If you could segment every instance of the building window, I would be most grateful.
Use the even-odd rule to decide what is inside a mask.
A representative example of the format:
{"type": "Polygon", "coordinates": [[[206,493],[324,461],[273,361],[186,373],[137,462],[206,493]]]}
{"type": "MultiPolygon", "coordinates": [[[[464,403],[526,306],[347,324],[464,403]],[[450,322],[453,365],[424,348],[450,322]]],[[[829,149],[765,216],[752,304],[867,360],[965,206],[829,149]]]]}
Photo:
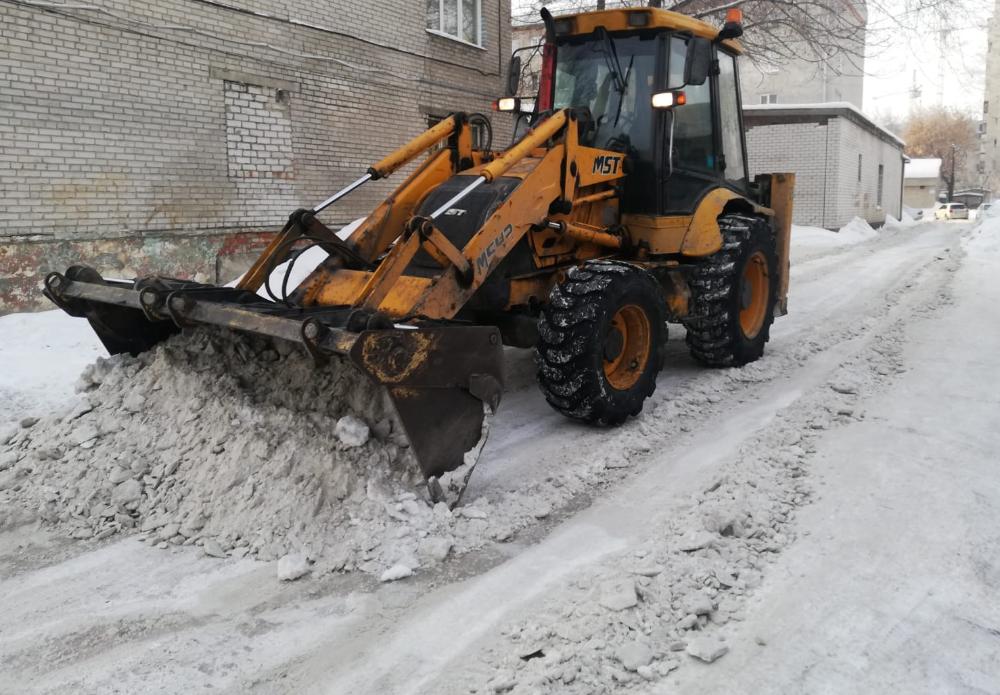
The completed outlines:
{"type": "Polygon", "coordinates": [[[482,39],[481,10],[481,0],[426,0],[426,13],[427,29],[432,32],[472,44],[481,47],[482,39]]]}
{"type": "MultiPolygon", "coordinates": [[[[472,145],[474,149],[485,150],[487,145],[487,133],[484,126],[478,122],[473,122],[471,125],[472,145]]],[[[430,128],[436,125],[446,118],[448,115],[429,114],[427,117],[427,127],[430,128]]],[[[439,144],[439,148],[443,148],[447,146],[447,141],[443,141],[439,144]]]]}
{"type": "Polygon", "coordinates": [[[765,94],[760,96],[760,104],[778,104],[778,94],[765,94]]]}
{"type": "Polygon", "coordinates": [[[858,156],[857,180],[860,183],[862,180],[863,156],[864,155],[860,154],[858,156]]]}
{"type": "Polygon", "coordinates": [[[884,171],[884,165],[880,164],[878,168],[877,191],[877,206],[881,209],[883,202],[883,193],[884,171]]]}

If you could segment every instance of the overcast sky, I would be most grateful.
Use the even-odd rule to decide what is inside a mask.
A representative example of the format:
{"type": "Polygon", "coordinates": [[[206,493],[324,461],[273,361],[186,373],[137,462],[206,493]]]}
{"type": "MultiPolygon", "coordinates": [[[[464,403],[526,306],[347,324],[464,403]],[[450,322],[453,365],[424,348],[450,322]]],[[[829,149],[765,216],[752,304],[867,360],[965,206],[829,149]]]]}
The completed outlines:
{"type": "Polygon", "coordinates": [[[972,0],[968,3],[974,11],[949,18],[942,33],[930,20],[904,32],[894,30],[892,20],[872,10],[869,23],[870,37],[866,67],[865,99],[864,110],[873,116],[890,115],[903,119],[913,104],[933,106],[943,103],[960,109],[976,117],[981,117],[984,89],[988,26],[994,0],[972,0]],[[910,92],[915,83],[920,89],[921,95],[918,101],[912,100],[910,92]]]}

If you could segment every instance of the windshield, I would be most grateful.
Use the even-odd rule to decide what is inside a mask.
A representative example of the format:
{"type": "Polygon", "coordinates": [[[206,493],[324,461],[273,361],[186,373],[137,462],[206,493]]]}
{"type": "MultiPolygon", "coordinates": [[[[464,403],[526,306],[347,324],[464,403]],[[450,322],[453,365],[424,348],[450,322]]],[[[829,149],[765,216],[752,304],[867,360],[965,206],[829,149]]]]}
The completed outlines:
{"type": "Polygon", "coordinates": [[[653,133],[651,102],[656,62],[656,40],[651,38],[618,37],[608,41],[588,37],[585,42],[560,45],[558,49],[555,82],[554,105],[556,109],[572,107],[589,109],[595,126],[585,137],[586,145],[625,152],[635,158],[651,160],[653,133]],[[620,65],[620,75],[614,74],[620,65]]]}

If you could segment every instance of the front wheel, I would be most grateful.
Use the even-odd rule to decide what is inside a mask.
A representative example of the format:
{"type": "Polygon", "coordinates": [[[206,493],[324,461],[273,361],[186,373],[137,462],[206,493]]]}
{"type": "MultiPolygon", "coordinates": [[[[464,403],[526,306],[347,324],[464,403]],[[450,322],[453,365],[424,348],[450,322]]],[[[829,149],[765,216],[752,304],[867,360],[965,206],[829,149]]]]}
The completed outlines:
{"type": "Polygon", "coordinates": [[[539,322],[539,341],[536,348],[539,386],[550,405],[568,417],[599,425],[616,425],[641,412],[645,400],[655,389],[657,374],[662,364],[662,347],[666,340],[665,310],[662,290],[653,277],[643,269],[618,261],[592,261],[569,271],[566,280],[553,289],[539,322]]]}

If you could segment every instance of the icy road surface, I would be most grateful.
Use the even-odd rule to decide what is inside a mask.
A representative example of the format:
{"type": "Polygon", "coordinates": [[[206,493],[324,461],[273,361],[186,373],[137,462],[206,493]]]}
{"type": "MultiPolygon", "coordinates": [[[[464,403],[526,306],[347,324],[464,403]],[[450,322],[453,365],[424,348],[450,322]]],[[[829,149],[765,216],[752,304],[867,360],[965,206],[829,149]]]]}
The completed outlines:
{"type": "MultiPolygon", "coordinates": [[[[489,509],[513,491],[559,503],[515,535],[398,582],[383,585],[361,575],[330,575],[279,584],[273,563],[212,559],[193,546],[158,551],[133,539],[71,542],[32,525],[0,535],[0,693],[398,693],[541,692],[933,693],[1000,692],[1000,484],[996,468],[1000,431],[1000,227],[928,223],[869,235],[839,237],[817,230],[797,230],[789,316],[777,320],[765,359],[742,370],[703,371],[687,357],[681,328],[672,329],[669,361],[641,418],[614,432],[581,427],[552,413],[532,384],[530,354],[510,351],[511,382],[465,503],[489,509]],[[581,472],[561,498],[540,492],[568,468],[581,472]]],[[[84,322],[50,313],[0,318],[2,425],[71,399],[76,372],[98,352],[84,322]]]]}

